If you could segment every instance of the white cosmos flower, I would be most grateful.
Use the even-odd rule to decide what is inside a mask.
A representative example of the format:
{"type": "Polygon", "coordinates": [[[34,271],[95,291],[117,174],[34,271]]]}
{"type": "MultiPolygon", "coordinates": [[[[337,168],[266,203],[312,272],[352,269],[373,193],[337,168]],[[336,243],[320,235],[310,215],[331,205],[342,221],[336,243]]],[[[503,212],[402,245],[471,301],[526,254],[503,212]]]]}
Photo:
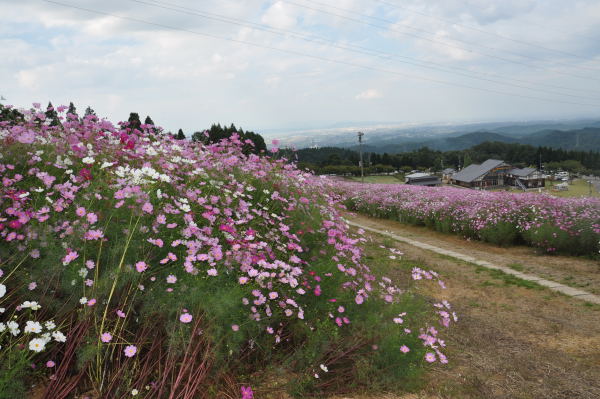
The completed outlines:
{"type": "Polygon", "coordinates": [[[40,306],[36,301],[25,301],[19,306],[22,308],[29,308],[32,310],[37,310],[41,308],[41,304],[40,306]]]}
{"type": "Polygon", "coordinates": [[[18,323],[14,321],[9,321],[8,323],[7,321],[7,326],[9,329],[10,333],[14,336],[18,335],[20,331],[18,327],[19,327],[18,323]]]}
{"type": "Polygon", "coordinates": [[[52,334],[52,337],[58,342],[66,342],[66,337],[62,332],[58,331],[54,331],[52,334]]]}
{"type": "Polygon", "coordinates": [[[29,349],[35,352],[40,352],[45,349],[46,342],[47,341],[41,338],[33,338],[29,343],[29,349]]]}
{"type": "Polygon", "coordinates": [[[6,286],[4,284],[0,284],[0,298],[1,298],[5,295],[7,290],[6,291],[6,286]]]}
{"type": "Polygon", "coordinates": [[[24,332],[29,333],[39,333],[42,331],[42,327],[40,323],[36,321],[32,321],[30,320],[26,322],[26,326],[24,328],[24,332]]]}

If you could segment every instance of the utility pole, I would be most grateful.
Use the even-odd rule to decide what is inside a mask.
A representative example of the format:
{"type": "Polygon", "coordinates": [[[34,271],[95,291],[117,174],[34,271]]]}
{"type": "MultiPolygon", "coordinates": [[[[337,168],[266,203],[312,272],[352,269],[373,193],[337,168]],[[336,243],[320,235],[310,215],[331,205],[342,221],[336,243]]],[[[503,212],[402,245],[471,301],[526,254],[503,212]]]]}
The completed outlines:
{"type": "Polygon", "coordinates": [[[364,183],[364,176],[363,159],[362,142],[362,138],[364,135],[364,133],[362,132],[358,132],[359,149],[360,155],[360,161],[361,179],[361,183],[364,183]]]}

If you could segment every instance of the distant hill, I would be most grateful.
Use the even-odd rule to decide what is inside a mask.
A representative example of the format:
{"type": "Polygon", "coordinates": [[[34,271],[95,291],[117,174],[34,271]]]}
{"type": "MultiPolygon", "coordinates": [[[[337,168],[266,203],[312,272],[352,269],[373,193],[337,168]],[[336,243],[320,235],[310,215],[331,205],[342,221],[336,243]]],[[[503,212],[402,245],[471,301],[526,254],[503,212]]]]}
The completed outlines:
{"type": "MultiPolygon", "coordinates": [[[[453,137],[446,136],[435,139],[396,143],[391,140],[384,140],[380,141],[373,139],[369,142],[368,151],[393,154],[413,151],[425,147],[435,150],[447,151],[467,149],[485,142],[498,142],[527,144],[535,146],[544,146],[568,150],[593,151],[600,151],[600,127],[590,127],[581,129],[564,131],[560,130],[543,130],[518,137],[483,131],[469,133],[453,137]]],[[[350,148],[356,149],[357,145],[350,148]]]]}
{"type": "Polygon", "coordinates": [[[600,126],[593,128],[586,128],[568,131],[552,130],[541,131],[524,137],[519,140],[520,143],[538,146],[547,146],[555,148],[560,148],[568,150],[590,151],[600,151],[600,126]]]}

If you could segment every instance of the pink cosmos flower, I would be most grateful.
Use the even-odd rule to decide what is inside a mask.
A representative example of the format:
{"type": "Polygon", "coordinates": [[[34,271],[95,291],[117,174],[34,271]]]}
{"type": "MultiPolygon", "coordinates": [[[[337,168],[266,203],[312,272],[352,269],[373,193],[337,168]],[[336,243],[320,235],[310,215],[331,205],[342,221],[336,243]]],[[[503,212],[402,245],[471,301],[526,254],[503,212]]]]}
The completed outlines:
{"type": "Polygon", "coordinates": [[[239,325],[235,324],[231,325],[232,330],[237,332],[238,330],[239,332],[239,325]]]}
{"type": "Polygon", "coordinates": [[[86,217],[87,221],[91,224],[95,224],[97,222],[98,218],[96,214],[94,213],[88,213],[86,217]]]}
{"type": "Polygon", "coordinates": [[[126,316],[126,314],[122,311],[119,309],[117,309],[116,312],[117,316],[121,318],[125,318],[126,316]]]}
{"type": "Polygon", "coordinates": [[[77,216],[82,217],[86,215],[86,209],[83,207],[78,207],[75,212],[77,216]]]}
{"type": "Polygon", "coordinates": [[[95,305],[97,301],[95,298],[93,298],[89,300],[88,299],[87,306],[91,306],[90,307],[95,305]]]}
{"type": "Polygon", "coordinates": [[[112,339],[112,335],[108,332],[104,332],[106,333],[101,334],[101,340],[103,343],[107,343],[111,341],[112,339]]]}
{"type": "Polygon", "coordinates": [[[400,349],[401,352],[404,353],[408,353],[410,350],[406,345],[402,345],[400,349]]]}
{"type": "Polygon", "coordinates": [[[69,249],[67,250],[67,254],[62,260],[63,264],[66,265],[67,265],[77,258],[78,258],[79,255],[78,255],[77,251],[73,251],[69,249]]]}
{"type": "Polygon", "coordinates": [[[35,135],[33,131],[29,130],[23,132],[17,137],[17,141],[24,144],[32,144],[35,140],[35,135]]]}
{"type": "Polygon", "coordinates": [[[436,361],[436,357],[434,353],[430,352],[428,352],[425,356],[425,360],[430,363],[432,363],[436,361]]]}
{"type": "Polygon", "coordinates": [[[46,367],[51,368],[55,367],[55,365],[56,365],[54,361],[50,360],[49,359],[46,363],[46,367]]]}
{"type": "Polygon", "coordinates": [[[130,358],[134,356],[137,352],[137,347],[134,345],[128,345],[124,350],[124,352],[125,356],[130,358]]]}
{"type": "Polygon", "coordinates": [[[194,317],[190,314],[188,313],[184,313],[182,314],[181,314],[179,319],[180,321],[181,322],[186,324],[191,322],[193,318],[194,317]]]}
{"type": "Polygon", "coordinates": [[[171,274],[166,277],[166,282],[170,284],[173,284],[177,282],[177,278],[176,276],[171,274]]]}
{"type": "Polygon", "coordinates": [[[135,265],[137,271],[141,273],[147,269],[147,264],[143,261],[138,261],[135,265]]]}
{"type": "Polygon", "coordinates": [[[37,287],[37,283],[35,282],[31,282],[30,284],[29,282],[28,288],[31,292],[33,290],[37,287]]]}
{"type": "Polygon", "coordinates": [[[153,206],[150,202],[146,202],[142,207],[142,210],[147,213],[149,213],[149,214],[153,212],[153,206]]]}

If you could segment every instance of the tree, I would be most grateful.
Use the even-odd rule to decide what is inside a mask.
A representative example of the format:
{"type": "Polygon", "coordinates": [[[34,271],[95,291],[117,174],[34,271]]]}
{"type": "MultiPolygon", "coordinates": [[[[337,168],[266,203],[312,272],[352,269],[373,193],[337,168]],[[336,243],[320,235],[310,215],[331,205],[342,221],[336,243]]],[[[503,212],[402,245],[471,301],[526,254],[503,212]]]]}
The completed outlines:
{"type": "Polygon", "coordinates": [[[69,114],[74,115],[74,118],[76,119],[80,118],[79,117],[77,113],[76,107],[74,106],[73,102],[70,102],[69,107],[67,111],[67,115],[69,114]]]}
{"type": "Polygon", "coordinates": [[[241,129],[237,129],[233,123],[228,128],[227,126],[223,127],[219,124],[214,124],[205,132],[197,131],[191,136],[193,142],[201,142],[205,144],[217,143],[232,136],[234,134],[238,134],[241,141],[244,142],[249,139],[252,144],[244,144],[243,148],[243,152],[247,154],[252,153],[258,154],[266,152],[267,148],[263,138],[260,134],[250,131],[245,132],[241,129]]]}
{"type": "Polygon", "coordinates": [[[84,116],[96,116],[96,114],[94,110],[89,106],[88,106],[85,111],[84,116]]]}
{"type": "Polygon", "coordinates": [[[178,131],[178,132],[175,138],[179,140],[185,140],[186,138],[186,137],[182,129],[180,128],[178,131]]]}
{"type": "Polygon", "coordinates": [[[472,164],[473,162],[470,155],[467,152],[464,156],[464,161],[463,168],[464,168],[472,164]]]}
{"type": "Polygon", "coordinates": [[[51,102],[49,102],[45,113],[47,121],[48,120],[50,120],[50,126],[56,126],[60,125],[60,120],[59,120],[57,111],[54,108],[51,102]]]}
{"type": "Polygon", "coordinates": [[[1,104],[0,105],[0,122],[7,121],[15,122],[16,121],[22,121],[24,120],[24,116],[20,112],[13,108],[9,106],[5,106],[1,104]]]}
{"type": "Polygon", "coordinates": [[[153,121],[149,115],[145,118],[144,124],[149,125],[155,125],[154,121],[153,121]]]}
{"type": "Polygon", "coordinates": [[[142,130],[141,129],[141,122],[138,113],[134,112],[131,112],[129,117],[128,120],[128,127],[132,129],[142,130]]]}

